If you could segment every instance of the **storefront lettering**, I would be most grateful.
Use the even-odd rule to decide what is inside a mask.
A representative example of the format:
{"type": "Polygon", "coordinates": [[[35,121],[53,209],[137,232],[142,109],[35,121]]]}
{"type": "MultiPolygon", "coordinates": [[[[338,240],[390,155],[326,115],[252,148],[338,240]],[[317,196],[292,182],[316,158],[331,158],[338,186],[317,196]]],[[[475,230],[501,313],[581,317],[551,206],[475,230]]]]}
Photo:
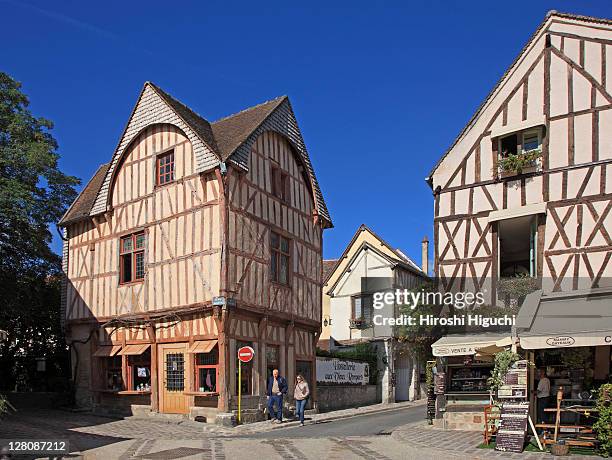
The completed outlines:
{"type": "Polygon", "coordinates": [[[550,346],[556,347],[570,346],[574,344],[575,343],[575,339],[573,337],[569,336],[559,336],[555,337],[551,337],[546,340],[546,343],[550,346]]]}

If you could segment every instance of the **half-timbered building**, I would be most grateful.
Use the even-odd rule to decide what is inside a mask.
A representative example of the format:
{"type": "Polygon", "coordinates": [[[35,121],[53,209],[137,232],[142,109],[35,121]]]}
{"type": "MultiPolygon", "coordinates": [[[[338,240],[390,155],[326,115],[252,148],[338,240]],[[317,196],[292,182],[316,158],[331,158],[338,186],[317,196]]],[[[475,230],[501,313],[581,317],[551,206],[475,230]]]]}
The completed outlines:
{"type": "Polygon", "coordinates": [[[428,177],[435,199],[434,236],[435,251],[434,270],[446,288],[460,282],[463,288],[481,289],[489,281],[488,302],[494,305],[497,300],[496,281],[503,276],[523,274],[546,280],[545,292],[595,287],[602,279],[611,276],[612,240],[608,232],[612,224],[612,32],[612,21],[551,12],[489,95],[447,152],[440,159],[428,177]]]}
{"type": "Polygon", "coordinates": [[[291,383],[299,371],[315,388],[315,348],[321,324],[321,271],[323,230],[332,224],[288,97],[280,97],[211,123],[152,83],[146,82],[111,159],[100,167],[63,218],[65,287],[63,294],[63,321],[71,348],[77,402],[101,410],[157,412],[198,415],[214,420],[216,413],[235,410],[238,385],[244,394],[242,405],[256,417],[265,405],[266,376],[276,367],[291,383]],[[247,344],[255,349],[254,361],[242,366],[242,379],[238,382],[236,349],[247,344]]]}
{"type": "MultiPolygon", "coordinates": [[[[446,387],[444,404],[448,404],[444,416],[448,428],[482,430],[482,408],[474,403],[489,404],[488,388],[483,384],[490,373],[479,350],[493,350],[511,346],[540,367],[552,365],[546,354],[552,350],[558,360],[559,348],[584,347],[584,367],[573,375],[588,372],[602,382],[609,378],[610,364],[612,285],[612,240],[610,233],[612,222],[612,21],[551,11],[427,178],[435,198],[434,227],[434,269],[443,290],[483,292],[486,305],[501,306],[508,297],[500,287],[510,279],[521,278],[534,287],[520,307],[514,327],[506,332],[448,336],[434,344],[433,353],[448,365],[440,387],[446,387]]],[[[534,369],[529,370],[529,388],[534,389],[534,369]]],[[[573,389],[588,384],[576,377],[573,389]]]]}

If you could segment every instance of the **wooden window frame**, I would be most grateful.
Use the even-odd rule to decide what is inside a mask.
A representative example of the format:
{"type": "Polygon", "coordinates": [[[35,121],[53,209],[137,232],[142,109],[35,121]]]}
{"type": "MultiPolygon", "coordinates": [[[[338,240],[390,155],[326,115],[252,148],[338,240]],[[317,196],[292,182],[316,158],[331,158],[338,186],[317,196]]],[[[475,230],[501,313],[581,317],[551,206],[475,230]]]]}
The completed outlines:
{"type": "Polygon", "coordinates": [[[272,344],[268,343],[266,346],[266,352],[265,356],[266,364],[265,362],[266,370],[266,382],[271,374],[270,368],[272,367],[278,369],[282,376],[283,372],[280,368],[281,365],[280,360],[281,349],[280,344],[272,344]],[[277,351],[276,355],[277,361],[271,362],[268,361],[268,357],[267,350],[268,348],[272,349],[273,347],[277,351]],[[269,376],[267,371],[270,371],[270,374],[269,376]]]}
{"type": "MultiPolygon", "coordinates": [[[[351,319],[354,320],[361,320],[365,321],[368,319],[364,314],[364,306],[363,299],[368,297],[372,299],[372,294],[357,294],[351,296],[351,319]],[[355,312],[355,302],[357,298],[362,299],[361,308],[362,313],[360,317],[356,317],[355,312]]],[[[373,306],[370,305],[368,308],[371,308],[373,314],[373,306]]]]}
{"type": "Polygon", "coordinates": [[[207,353],[193,353],[193,361],[194,377],[193,381],[195,385],[194,392],[202,394],[218,394],[219,372],[219,355],[218,346],[215,346],[211,352],[207,353]],[[216,378],[215,381],[215,390],[211,392],[203,392],[199,391],[200,386],[200,369],[214,369],[216,378]],[[216,364],[198,364],[197,359],[198,355],[203,354],[209,354],[214,352],[216,355],[216,364]]]}
{"type": "Polygon", "coordinates": [[[271,173],[272,195],[274,196],[283,202],[288,203],[290,202],[290,178],[289,174],[282,170],[278,164],[271,163],[271,173]]]}
{"type": "Polygon", "coordinates": [[[292,259],[291,255],[292,251],[292,240],[282,234],[275,231],[271,230],[270,235],[270,281],[282,286],[290,286],[292,274],[292,259]],[[282,256],[287,257],[287,267],[286,282],[280,281],[280,261],[282,256]],[[282,251],[281,246],[282,239],[286,240],[288,248],[287,252],[282,251]],[[278,236],[278,247],[274,247],[272,242],[273,236],[278,236]],[[272,259],[275,259],[276,272],[273,271],[272,259]]]}
{"type": "Polygon", "coordinates": [[[538,146],[535,148],[541,150],[542,146],[542,131],[539,127],[535,129],[530,129],[524,130],[521,134],[521,153],[525,153],[526,151],[524,147],[525,145],[525,138],[528,136],[536,134],[538,142],[538,146]]]}
{"type": "Polygon", "coordinates": [[[119,285],[125,285],[144,282],[146,274],[146,262],[145,258],[146,250],[146,235],[145,230],[126,235],[119,238],[119,285]],[[131,280],[125,280],[124,265],[124,258],[129,255],[131,258],[131,280]],[[143,273],[141,278],[136,278],[136,262],[138,254],[142,254],[143,262],[143,273]],[[131,238],[132,245],[132,249],[128,250],[124,250],[123,242],[129,238],[131,238]],[[144,239],[143,247],[137,248],[136,241],[137,243],[137,237],[142,235],[144,239]]]}
{"type": "MultiPolygon", "coordinates": [[[[158,187],[164,186],[170,184],[176,180],[175,171],[175,163],[174,148],[157,154],[156,159],[156,175],[155,173],[156,178],[155,182],[158,187]],[[169,173],[165,172],[161,173],[162,160],[166,159],[167,157],[171,157],[170,163],[171,169],[169,173]],[[170,174],[170,179],[166,179],[166,175],[170,174]]],[[[167,166],[167,163],[162,166],[167,166]]]]}
{"type": "Polygon", "coordinates": [[[122,391],[126,389],[126,382],[123,381],[123,361],[122,356],[104,357],[104,381],[102,387],[105,391],[122,391]],[[120,388],[116,389],[110,388],[108,384],[108,378],[110,373],[118,373],[120,380],[120,388]],[[117,361],[121,361],[121,365],[117,365],[117,361]]]}
{"type": "MultiPolygon", "coordinates": [[[[149,349],[140,355],[131,355],[126,357],[127,380],[126,385],[126,389],[129,391],[138,391],[134,386],[134,372],[136,367],[149,367],[149,373],[151,373],[152,362],[152,355],[149,349]],[[148,361],[143,356],[148,354],[148,361]]],[[[149,386],[151,386],[151,376],[149,376],[149,386]]]]}

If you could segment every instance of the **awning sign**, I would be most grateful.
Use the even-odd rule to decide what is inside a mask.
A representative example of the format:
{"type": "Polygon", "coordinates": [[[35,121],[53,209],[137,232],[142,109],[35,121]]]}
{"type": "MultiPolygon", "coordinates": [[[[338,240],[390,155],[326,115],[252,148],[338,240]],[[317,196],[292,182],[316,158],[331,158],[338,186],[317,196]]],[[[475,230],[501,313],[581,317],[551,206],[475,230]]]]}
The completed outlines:
{"type": "Polygon", "coordinates": [[[520,346],[524,349],[536,349],[557,348],[580,347],[599,346],[612,345],[612,333],[604,335],[605,334],[597,335],[590,332],[585,334],[565,334],[546,336],[520,336],[520,346]]]}

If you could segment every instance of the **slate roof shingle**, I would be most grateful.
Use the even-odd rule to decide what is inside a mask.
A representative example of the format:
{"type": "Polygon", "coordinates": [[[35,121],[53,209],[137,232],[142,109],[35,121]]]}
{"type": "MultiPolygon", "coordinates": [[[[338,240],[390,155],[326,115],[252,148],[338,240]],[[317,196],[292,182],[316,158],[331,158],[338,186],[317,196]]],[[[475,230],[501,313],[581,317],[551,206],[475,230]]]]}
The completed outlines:
{"type": "Polygon", "coordinates": [[[60,225],[65,225],[83,218],[89,216],[92,207],[95,201],[109,167],[111,163],[109,162],[100,166],[70,207],[59,222],[60,225]]]}

